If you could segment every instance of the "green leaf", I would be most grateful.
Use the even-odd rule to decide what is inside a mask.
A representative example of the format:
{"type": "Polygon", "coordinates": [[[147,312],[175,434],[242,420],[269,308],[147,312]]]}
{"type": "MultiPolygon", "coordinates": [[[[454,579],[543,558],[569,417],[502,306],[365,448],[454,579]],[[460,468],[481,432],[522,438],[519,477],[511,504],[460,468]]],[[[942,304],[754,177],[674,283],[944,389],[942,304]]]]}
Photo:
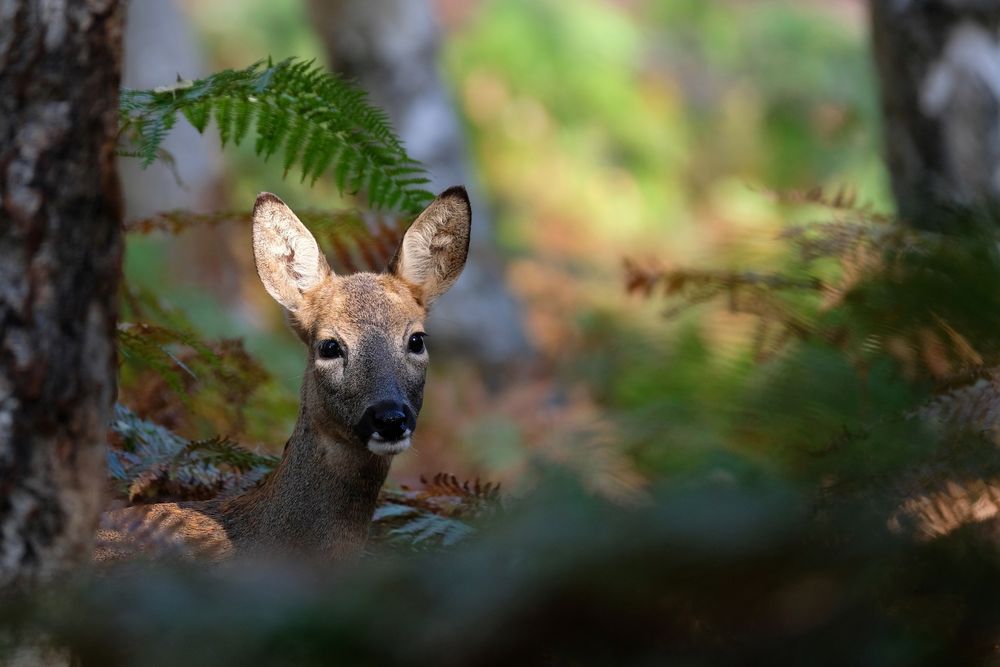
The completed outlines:
{"type": "Polygon", "coordinates": [[[281,150],[285,174],[298,166],[302,179],[314,182],[331,169],[339,193],[362,194],[370,207],[418,214],[433,197],[419,186],[428,182],[423,166],[408,156],[383,110],[371,105],[364,91],[308,61],[289,59],[273,65],[269,58],[242,70],[224,70],[205,78],[151,90],[122,90],[120,105],[120,123],[126,144],[119,152],[138,157],[146,167],[159,158],[159,150],[180,113],[200,132],[205,132],[214,117],[223,145],[238,144],[255,133],[254,151],[265,160],[281,150]]]}

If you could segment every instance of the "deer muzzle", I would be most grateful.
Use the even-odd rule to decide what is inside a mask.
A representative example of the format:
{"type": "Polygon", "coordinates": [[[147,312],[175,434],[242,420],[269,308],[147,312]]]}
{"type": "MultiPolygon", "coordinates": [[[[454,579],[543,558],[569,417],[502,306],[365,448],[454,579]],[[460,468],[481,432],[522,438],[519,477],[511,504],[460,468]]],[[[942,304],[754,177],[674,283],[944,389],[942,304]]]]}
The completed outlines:
{"type": "Polygon", "coordinates": [[[410,439],[415,426],[415,413],[404,403],[393,400],[383,400],[374,404],[367,409],[354,430],[360,441],[366,443],[367,448],[376,455],[391,456],[400,453],[410,447],[410,439]]]}

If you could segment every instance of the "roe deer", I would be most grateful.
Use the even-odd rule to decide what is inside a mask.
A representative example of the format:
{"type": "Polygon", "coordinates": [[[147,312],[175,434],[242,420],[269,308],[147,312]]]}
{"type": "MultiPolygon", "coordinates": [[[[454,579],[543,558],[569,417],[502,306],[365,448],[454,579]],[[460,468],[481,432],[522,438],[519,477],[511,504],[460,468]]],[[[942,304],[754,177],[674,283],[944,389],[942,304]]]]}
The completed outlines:
{"type": "Polygon", "coordinates": [[[297,552],[340,558],[357,555],[364,546],[379,492],[393,456],[407,450],[420,408],[428,360],[423,328],[428,307],[458,279],[467,258],[472,212],[464,187],[454,187],[441,194],[408,228],[386,273],[333,274],[311,233],[281,200],[268,192],[258,195],[253,211],[253,248],[257,272],[267,292],[285,308],[291,326],[308,348],[298,421],[275,471],[257,488],[233,499],[138,506],[107,513],[98,534],[97,560],[118,559],[138,550],[179,549],[183,555],[216,558],[247,552],[297,552]],[[160,534],[160,545],[148,539],[150,532],[160,534]]]}

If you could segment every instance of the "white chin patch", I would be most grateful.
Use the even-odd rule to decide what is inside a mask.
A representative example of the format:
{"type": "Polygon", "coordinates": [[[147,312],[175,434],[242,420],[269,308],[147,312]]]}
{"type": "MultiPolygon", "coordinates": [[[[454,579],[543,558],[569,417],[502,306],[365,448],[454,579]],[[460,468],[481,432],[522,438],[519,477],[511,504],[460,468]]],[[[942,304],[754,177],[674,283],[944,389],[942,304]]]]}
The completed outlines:
{"type": "Polygon", "coordinates": [[[376,433],[372,435],[367,444],[367,448],[373,453],[380,456],[393,456],[400,453],[410,448],[411,442],[411,432],[407,430],[399,440],[391,441],[386,440],[376,433]]]}

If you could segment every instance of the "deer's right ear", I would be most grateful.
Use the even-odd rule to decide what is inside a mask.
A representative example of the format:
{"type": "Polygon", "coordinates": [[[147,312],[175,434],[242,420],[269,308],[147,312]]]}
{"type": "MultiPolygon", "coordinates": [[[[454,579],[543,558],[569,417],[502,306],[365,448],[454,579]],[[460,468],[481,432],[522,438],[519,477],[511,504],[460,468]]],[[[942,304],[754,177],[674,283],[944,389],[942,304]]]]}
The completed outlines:
{"type": "Polygon", "coordinates": [[[256,269],[265,288],[272,297],[288,310],[294,312],[301,306],[303,294],[320,283],[331,271],[313,236],[287,205],[275,195],[266,192],[258,195],[253,210],[253,246],[256,269]]]}

